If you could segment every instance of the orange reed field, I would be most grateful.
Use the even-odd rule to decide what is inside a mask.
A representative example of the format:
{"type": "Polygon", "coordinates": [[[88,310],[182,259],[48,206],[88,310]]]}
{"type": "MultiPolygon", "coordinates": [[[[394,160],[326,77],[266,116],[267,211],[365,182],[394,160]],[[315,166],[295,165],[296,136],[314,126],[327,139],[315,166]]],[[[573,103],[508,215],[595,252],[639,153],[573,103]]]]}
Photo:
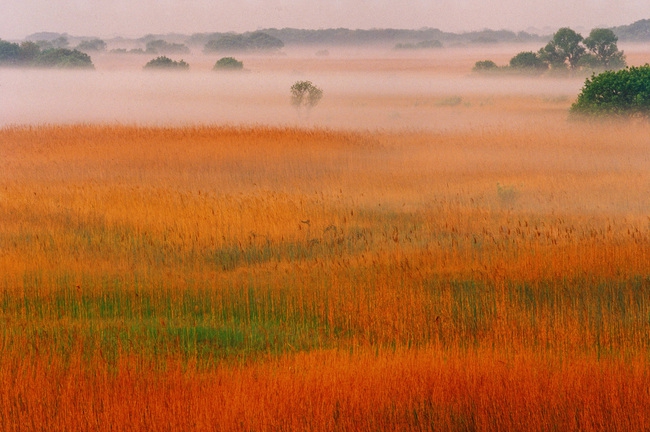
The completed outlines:
{"type": "Polygon", "coordinates": [[[649,430],[650,426],[650,125],[642,123],[585,124],[567,121],[563,108],[510,126],[468,127],[450,131],[348,132],[314,128],[192,126],[175,128],[95,125],[5,126],[0,134],[0,430],[221,430],[226,431],[523,430],[649,430]]]}

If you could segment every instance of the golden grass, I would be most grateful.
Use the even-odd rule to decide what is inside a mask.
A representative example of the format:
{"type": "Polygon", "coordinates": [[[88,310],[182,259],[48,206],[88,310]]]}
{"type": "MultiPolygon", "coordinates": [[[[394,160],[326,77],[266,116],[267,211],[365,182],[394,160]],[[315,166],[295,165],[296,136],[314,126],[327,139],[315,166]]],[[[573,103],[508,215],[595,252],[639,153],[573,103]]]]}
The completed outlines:
{"type": "Polygon", "coordinates": [[[436,350],[399,350],[395,352],[360,352],[351,354],[328,351],[292,355],[242,366],[217,366],[209,372],[200,372],[171,361],[164,372],[152,371],[137,358],[122,357],[116,374],[107,374],[100,358],[90,362],[77,358],[64,366],[59,362],[47,367],[43,361],[26,364],[19,359],[3,360],[0,380],[11,385],[0,388],[0,400],[3,404],[3,429],[54,430],[109,430],[123,431],[174,430],[494,430],[645,430],[650,420],[646,408],[649,402],[647,358],[636,358],[627,362],[540,358],[534,353],[524,352],[508,357],[489,351],[440,353],[436,350]]]}
{"type": "Polygon", "coordinates": [[[511,127],[476,128],[450,132],[362,133],[269,128],[77,126],[8,127],[0,130],[0,319],[4,326],[0,338],[0,410],[3,430],[156,430],[160,429],[235,430],[637,430],[649,428],[650,278],[649,126],[642,124],[571,124],[555,112],[511,127]]]}

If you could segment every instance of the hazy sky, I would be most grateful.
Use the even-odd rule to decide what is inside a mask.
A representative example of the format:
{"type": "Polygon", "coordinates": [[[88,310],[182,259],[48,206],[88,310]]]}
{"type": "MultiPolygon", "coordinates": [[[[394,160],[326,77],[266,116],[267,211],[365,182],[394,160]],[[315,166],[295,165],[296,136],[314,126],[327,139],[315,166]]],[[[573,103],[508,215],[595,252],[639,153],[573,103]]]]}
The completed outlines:
{"type": "Polygon", "coordinates": [[[42,31],[65,32],[75,36],[142,36],[148,33],[230,31],[239,32],[271,27],[318,28],[340,27],[353,28],[411,28],[432,27],[447,31],[468,31],[486,28],[497,29],[525,30],[530,27],[550,27],[555,29],[564,26],[589,29],[598,26],[613,26],[650,18],[650,0],[322,0],[241,0],[221,1],[199,0],[0,0],[0,39],[21,39],[32,33],[42,31]]]}

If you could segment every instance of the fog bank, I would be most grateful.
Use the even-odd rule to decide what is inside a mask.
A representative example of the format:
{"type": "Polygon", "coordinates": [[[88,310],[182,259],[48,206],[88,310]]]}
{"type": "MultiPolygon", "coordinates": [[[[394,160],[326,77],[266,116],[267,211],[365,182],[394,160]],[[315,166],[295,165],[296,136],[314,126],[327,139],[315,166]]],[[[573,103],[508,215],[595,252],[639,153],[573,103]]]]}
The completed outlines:
{"type": "MultiPolygon", "coordinates": [[[[242,73],[219,73],[211,71],[212,60],[199,56],[190,60],[191,68],[189,72],[150,72],[141,70],[142,56],[130,57],[126,62],[119,56],[106,55],[98,60],[94,71],[0,69],[0,124],[87,123],[110,123],[177,126],[192,124],[210,124],[321,127],[340,129],[362,129],[413,128],[436,129],[507,122],[528,116],[538,116],[545,111],[564,111],[581,88],[583,79],[557,79],[507,76],[503,78],[479,77],[471,74],[471,63],[464,58],[408,59],[380,57],[355,59],[348,58],[317,60],[302,57],[244,58],[247,71],[242,73]],[[325,91],[321,103],[313,109],[298,111],[290,103],[290,87],[296,80],[310,80],[325,91]],[[445,62],[458,65],[444,69],[445,62]]],[[[474,58],[479,59],[486,55],[474,53],[474,58]]]]}

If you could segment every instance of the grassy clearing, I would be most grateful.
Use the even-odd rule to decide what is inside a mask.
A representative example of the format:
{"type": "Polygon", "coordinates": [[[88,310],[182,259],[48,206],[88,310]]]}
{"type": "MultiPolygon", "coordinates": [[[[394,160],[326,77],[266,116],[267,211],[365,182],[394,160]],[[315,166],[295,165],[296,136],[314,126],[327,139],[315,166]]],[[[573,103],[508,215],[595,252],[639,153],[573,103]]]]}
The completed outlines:
{"type": "Polygon", "coordinates": [[[174,428],[241,430],[336,430],[405,429],[430,430],[626,430],[650,428],[644,409],[650,400],[647,387],[650,347],[650,227],[648,127],[642,124],[572,125],[557,121],[541,132],[522,127],[439,133],[348,133],[317,130],[204,127],[178,129],[94,126],[11,127],[0,130],[2,165],[0,177],[0,364],[0,412],[5,430],[23,423],[27,428],[144,430],[174,428]]]}

